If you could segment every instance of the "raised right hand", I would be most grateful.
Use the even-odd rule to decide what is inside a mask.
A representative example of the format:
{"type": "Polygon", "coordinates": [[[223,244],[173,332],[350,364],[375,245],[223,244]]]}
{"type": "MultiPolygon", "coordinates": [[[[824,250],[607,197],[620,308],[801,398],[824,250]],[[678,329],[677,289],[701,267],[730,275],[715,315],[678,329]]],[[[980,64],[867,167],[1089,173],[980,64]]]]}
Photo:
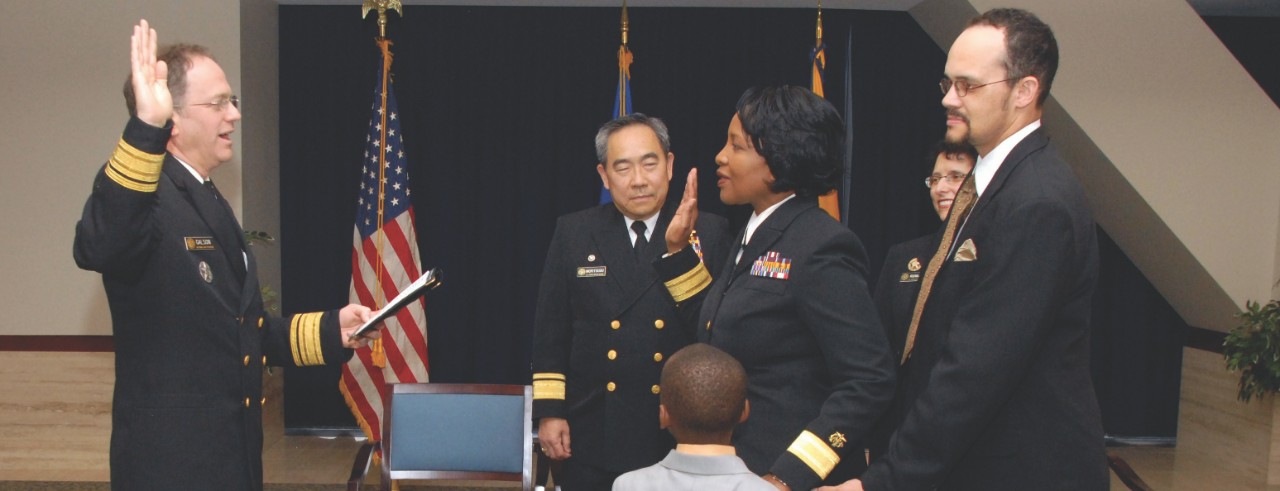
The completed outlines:
{"type": "Polygon", "coordinates": [[[668,253],[674,254],[688,246],[690,237],[696,223],[698,214],[697,203],[697,169],[693,168],[689,172],[681,202],[666,231],[665,240],[667,244],[668,253]]]}
{"type": "Polygon", "coordinates": [[[539,425],[539,441],[544,453],[553,460],[562,460],[571,457],[569,426],[566,419],[560,418],[541,418],[539,425]]]}
{"type": "Polygon", "coordinates": [[[137,115],[143,122],[156,127],[164,127],[173,114],[173,103],[167,83],[167,64],[156,59],[157,36],[155,30],[150,28],[146,20],[142,19],[135,27],[131,39],[131,77],[137,115]]]}

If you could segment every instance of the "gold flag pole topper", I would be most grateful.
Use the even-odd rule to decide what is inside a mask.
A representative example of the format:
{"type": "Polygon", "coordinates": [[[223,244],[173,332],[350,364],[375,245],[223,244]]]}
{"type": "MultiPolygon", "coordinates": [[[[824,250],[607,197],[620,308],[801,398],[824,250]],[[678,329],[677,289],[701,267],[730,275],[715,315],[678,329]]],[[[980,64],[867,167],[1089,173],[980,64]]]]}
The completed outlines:
{"type": "MultiPolygon", "coordinates": [[[[381,260],[385,235],[383,231],[384,219],[385,191],[386,154],[387,122],[387,93],[392,57],[390,50],[391,41],[386,38],[387,10],[394,10],[403,17],[401,0],[363,0],[362,19],[367,18],[370,11],[377,10],[378,16],[379,37],[375,40],[382,53],[382,65],[380,111],[381,117],[380,126],[382,130],[380,136],[379,168],[378,213],[378,228],[375,232],[378,238],[376,248],[379,260],[376,261],[376,276],[374,298],[375,305],[370,307],[380,310],[383,299],[382,290],[383,264],[381,260]]],[[[380,368],[386,367],[386,356],[382,340],[377,338],[370,343],[371,355],[374,365],[380,368]]]]}
{"type": "Polygon", "coordinates": [[[823,37],[822,12],[822,5],[821,0],[819,0],[818,4],[817,17],[816,34],[816,38],[815,47],[821,46],[823,37]]]}
{"type": "Polygon", "coordinates": [[[367,18],[369,13],[373,10],[377,10],[378,16],[379,38],[386,38],[386,10],[394,10],[402,17],[404,16],[400,0],[363,0],[362,11],[362,19],[367,18]]]}
{"type": "Polygon", "coordinates": [[[623,0],[621,19],[621,35],[622,43],[625,47],[628,43],[629,23],[626,0],[623,0]]]}

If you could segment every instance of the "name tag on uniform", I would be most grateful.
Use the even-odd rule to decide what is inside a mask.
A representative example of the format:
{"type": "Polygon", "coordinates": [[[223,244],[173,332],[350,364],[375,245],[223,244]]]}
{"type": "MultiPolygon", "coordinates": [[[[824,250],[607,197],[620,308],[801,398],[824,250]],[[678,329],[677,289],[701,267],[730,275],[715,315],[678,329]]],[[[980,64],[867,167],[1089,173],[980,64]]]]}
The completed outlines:
{"type": "Polygon", "coordinates": [[[921,276],[919,272],[902,272],[899,278],[899,282],[903,283],[918,282],[921,276]]]}
{"type": "Polygon", "coordinates": [[[216,250],[212,237],[184,237],[185,244],[188,251],[207,251],[216,250]]]}
{"type": "Polygon", "coordinates": [[[590,266],[588,267],[579,267],[577,270],[577,277],[581,278],[596,277],[602,277],[607,275],[607,266],[590,266]]]}

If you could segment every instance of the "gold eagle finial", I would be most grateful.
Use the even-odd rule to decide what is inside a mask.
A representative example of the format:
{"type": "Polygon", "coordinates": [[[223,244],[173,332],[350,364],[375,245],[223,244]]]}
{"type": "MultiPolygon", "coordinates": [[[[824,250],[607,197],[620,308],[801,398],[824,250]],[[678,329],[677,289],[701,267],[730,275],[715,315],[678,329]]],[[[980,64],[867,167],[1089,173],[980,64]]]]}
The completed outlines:
{"type": "Polygon", "coordinates": [[[362,9],[362,18],[367,18],[371,11],[376,10],[378,14],[379,37],[385,38],[386,18],[386,10],[394,10],[403,18],[403,12],[402,5],[400,0],[363,0],[362,9]]]}

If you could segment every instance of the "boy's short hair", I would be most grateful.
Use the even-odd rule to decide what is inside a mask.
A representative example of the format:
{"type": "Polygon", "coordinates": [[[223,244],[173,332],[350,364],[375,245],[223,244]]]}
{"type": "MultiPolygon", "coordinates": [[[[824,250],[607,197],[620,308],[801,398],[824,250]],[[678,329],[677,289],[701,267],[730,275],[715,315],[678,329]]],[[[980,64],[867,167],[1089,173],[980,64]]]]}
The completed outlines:
{"type": "Polygon", "coordinates": [[[746,374],[741,364],[730,355],[721,350],[707,344],[698,343],[683,348],[670,357],[662,371],[660,400],[669,415],[669,428],[679,443],[698,443],[731,432],[742,417],[746,399],[746,374]]]}

